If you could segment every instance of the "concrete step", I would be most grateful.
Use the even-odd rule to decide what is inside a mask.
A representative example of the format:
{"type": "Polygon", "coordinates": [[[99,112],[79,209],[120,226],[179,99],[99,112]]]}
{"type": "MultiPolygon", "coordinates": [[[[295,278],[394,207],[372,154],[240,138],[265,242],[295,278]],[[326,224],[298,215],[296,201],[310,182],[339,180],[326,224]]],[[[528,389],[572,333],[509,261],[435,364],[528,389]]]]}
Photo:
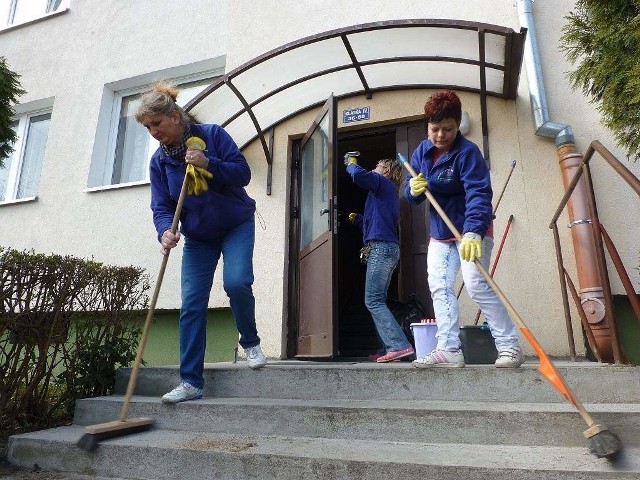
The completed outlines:
{"type": "MultiPolygon", "coordinates": [[[[361,362],[331,362],[271,361],[265,368],[255,371],[248,368],[246,362],[206,364],[204,396],[226,398],[235,397],[307,399],[360,400],[379,398],[390,400],[414,400],[498,402],[561,403],[567,402],[537,370],[538,362],[530,359],[518,369],[498,369],[491,365],[469,365],[460,369],[439,368],[419,369],[412,367],[410,362],[395,362],[384,364],[361,362]]],[[[555,365],[567,384],[582,403],[640,403],[640,369],[634,366],[601,364],[592,362],[556,361],[555,365]]],[[[135,393],[144,396],[160,396],[173,388],[180,381],[177,367],[141,368],[135,393]]],[[[123,369],[118,372],[115,393],[124,394],[130,370],[123,369]]]]}
{"type": "Polygon", "coordinates": [[[636,479],[640,476],[640,449],[626,448],[615,463],[589,454],[585,448],[557,446],[517,446],[457,443],[425,443],[298,437],[275,435],[263,436],[248,432],[243,435],[157,430],[102,441],[94,452],[86,453],[73,445],[82,433],[82,427],[70,426],[11,437],[9,445],[9,459],[20,466],[29,467],[36,463],[46,471],[71,472],[117,478],[166,480],[202,478],[213,479],[328,479],[355,480],[389,478],[436,478],[445,480],[464,479],[523,480],[549,478],[561,480],[636,479]]]}
{"type": "MultiPolygon", "coordinates": [[[[156,429],[182,431],[223,432],[233,434],[284,435],[291,436],[373,440],[457,443],[455,442],[504,445],[550,445],[583,447],[589,444],[581,433],[588,427],[573,407],[567,404],[517,403],[446,402],[422,400],[317,400],[236,398],[209,398],[172,405],[162,404],[158,397],[134,397],[130,406],[129,418],[144,417],[154,418],[156,429]]],[[[617,435],[625,446],[640,448],[640,404],[586,404],[586,408],[598,422],[617,435]]],[[[79,400],[73,422],[78,425],[89,425],[111,421],[119,417],[123,396],[79,400]]]]}
{"type": "MultiPolygon", "coordinates": [[[[178,367],[142,368],[128,418],[151,417],[157,421],[152,430],[104,441],[90,454],[75,446],[84,432],[81,426],[115,420],[119,415],[123,395],[78,401],[74,425],[10,437],[8,458],[13,464],[28,468],[36,464],[45,471],[66,472],[61,478],[85,475],[107,478],[149,479],[184,478],[336,479],[422,478],[465,479],[615,479],[640,478],[640,368],[583,362],[555,362],[558,370],[595,419],[620,437],[625,448],[616,464],[588,454],[589,441],[581,436],[587,425],[569,403],[537,372],[537,363],[530,361],[518,369],[497,369],[491,365],[471,365],[461,369],[417,369],[406,363],[272,361],[264,368],[253,372],[244,362],[206,365],[205,398],[176,405],[163,405],[158,397],[179,383],[178,367]]],[[[129,370],[118,372],[118,391],[125,392],[129,370]]]]}

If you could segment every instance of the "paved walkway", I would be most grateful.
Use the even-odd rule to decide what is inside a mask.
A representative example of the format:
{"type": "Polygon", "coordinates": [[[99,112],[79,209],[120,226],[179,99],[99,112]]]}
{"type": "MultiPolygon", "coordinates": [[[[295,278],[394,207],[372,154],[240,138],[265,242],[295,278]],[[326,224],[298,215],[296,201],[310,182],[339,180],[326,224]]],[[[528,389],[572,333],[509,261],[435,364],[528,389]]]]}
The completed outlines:
{"type": "Polygon", "coordinates": [[[70,474],[67,474],[55,472],[49,472],[39,469],[20,469],[7,463],[4,459],[0,459],[0,479],[5,480],[117,480],[117,479],[101,477],[70,474]]]}

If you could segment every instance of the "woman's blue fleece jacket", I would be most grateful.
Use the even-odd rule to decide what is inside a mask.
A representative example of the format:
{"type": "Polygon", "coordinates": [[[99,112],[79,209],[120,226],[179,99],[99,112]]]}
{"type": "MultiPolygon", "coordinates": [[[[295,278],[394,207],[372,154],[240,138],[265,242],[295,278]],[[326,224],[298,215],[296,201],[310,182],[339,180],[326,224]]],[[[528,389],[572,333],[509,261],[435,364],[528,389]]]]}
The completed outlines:
{"type": "Polygon", "coordinates": [[[369,190],[365,203],[364,215],[357,214],[354,222],[363,232],[363,243],[376,240],[399,244],[398,229],[399,207],[398,188],[390,179],[376,172],[367,170],[356,164],[350,164],[347,168],[347,172],[352,178],[355,184],[364,189],[369,190]]]}
{"type": "MultiPolygon", "coordinates": [[[[255,214],[255,201],[249,197],[244,188],[250,182],[251,174],[248,163],[229,134],[221,126],[210,124],[191,124],[191,135],[202,138],[207,146],[203,153],[209,160],[208,169],[214,176],[208,183],[209,189],[199,195],[186,195],[180,218],[180,230],[186,237],[198,240],[211,240],[218,239],[255,214]]],[[[186,170],[186,162],[166,155],[159,147],[151,158],[150,167],[151,197],[151,207],[159,241],[164,232],[170,229],[186,170]]]]}
{"type": "MultiPolygon", "coordinates": [[[[434,165],[430,164],[435,147],[430,140],[424,140],[412,154],[411,164],[417,173],[422,172],[428,183],[429,190],[460,233],[474,232],[484,237],[493,219],[492,208],[492,191],[488,167],[477,145],[458,133],[450,151],[440,156],[434,165]]],[[[453,234],[433,207],[430,206],[430,236],[438,241],[454,238],[453,234]]],[[[409,181],[412,175],[407,175],[404,185],[405,196],[410,203],[419,204],[427,198],[424,194],[417,197],[411,196],[409,181]]]]}

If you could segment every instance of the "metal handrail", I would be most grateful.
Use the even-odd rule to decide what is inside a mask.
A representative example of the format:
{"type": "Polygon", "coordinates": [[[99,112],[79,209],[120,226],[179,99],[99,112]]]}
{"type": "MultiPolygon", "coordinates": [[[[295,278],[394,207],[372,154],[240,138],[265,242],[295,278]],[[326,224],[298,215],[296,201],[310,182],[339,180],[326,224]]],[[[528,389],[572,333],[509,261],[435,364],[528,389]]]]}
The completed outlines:
{"type": "MultiPolygon", "coordinates": [[[[588,201],[594,242],[596,247],[597,263],[603,285],[603,292],[606,310],[610,313],[611,334],[613,349],[614,360],[617,364],[622,362],[622,356],[613,307],[613,301],[604,253],[603,238],[606,234],[600,224],[589,164],[595,152],[599,153],[612,169],[622,177],[640,197],[640,180],[607,149],[598,141],[594,139],[588,147],[580,164],[550,222],[549,228],[553,230],[557,264],[560,278],[563,303],[569,346],[572,359],[575,359],[575,345],[568,301],[567,280],[571,281],[572,293],[575,288],[563,264],[562,254],[557,225],[558,220],[574,190],[584,174],[588,191],[588,201]]],[[[626,272],[622,273],[619,269],[620,265],[616,265],[617,272],[623,282],[626,272]]],[[[637,318],[640,323],[639,312],[634,309],[637,318]]],[[[599,352],[594,351],[595,357],[600,358],[599,352]]],[[[576,302],[576,306],[580,312],[581,305],[576,302]]],[[[595,343],[590,341],[590,345],[593,350],[595,343]]],[[[630,298],[632,305],[637,304],[630,298]]]]}

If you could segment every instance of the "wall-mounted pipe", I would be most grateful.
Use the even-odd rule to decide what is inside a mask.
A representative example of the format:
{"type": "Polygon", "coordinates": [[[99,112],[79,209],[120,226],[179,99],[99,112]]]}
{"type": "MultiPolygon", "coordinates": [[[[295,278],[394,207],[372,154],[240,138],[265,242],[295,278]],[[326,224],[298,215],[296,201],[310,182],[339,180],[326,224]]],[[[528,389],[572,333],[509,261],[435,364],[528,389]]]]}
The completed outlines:
{"type": "Polygon", "coordinates": [[[527,35],[525,41],[524,54],[524,58],[529,86],[529,90],[536,135],[554,139],[562,132],[568,129],[565,135],[573,135],[569,125],[556,123],[549,121],[547,102],[539,56],[537,38],[533,16],[531,0],[518,0],[518,12],[521,27],[527,28],[527,35]]]}
{"type": "MultiPolygon", "coordinates": [[[[578,276],[579,292],[581,303],[598,346],[603,361],[612,361],[612,341],[609,324],[603,301],[603,283],[608,280],[600,278],[594,241],[590,224],[587,186],[582,177],[577,185],[567,205],[578,276]]],[[[518,0],[517,4],[520,26],[528,29],[524,49],[524,59],[529,87],[530,100],[536,135],[543,137],[555,139],[559,162],[564,184],[566,190],[582,160],[582,154],[576,152],[573,131],[570,125],[550,122],[532,9],[533,0],[518,0]]]]}

